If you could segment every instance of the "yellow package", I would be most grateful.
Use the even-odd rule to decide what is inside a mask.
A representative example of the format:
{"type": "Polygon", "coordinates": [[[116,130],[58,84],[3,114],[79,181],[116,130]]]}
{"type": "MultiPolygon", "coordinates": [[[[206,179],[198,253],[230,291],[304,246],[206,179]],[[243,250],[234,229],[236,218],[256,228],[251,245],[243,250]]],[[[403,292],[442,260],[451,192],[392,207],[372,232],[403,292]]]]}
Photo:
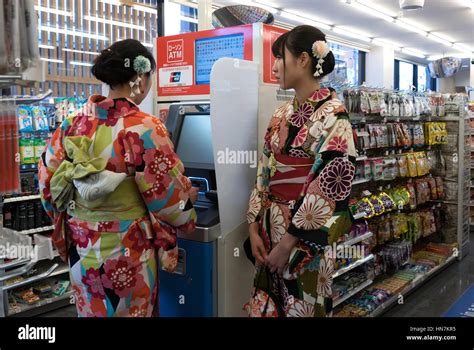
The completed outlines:
{"type": "Polygon", "coordinates": [[[417,165],[414,153],[407,153],[406,158],[407,158],[408,172],[408,176],[411,177],[416,177],[418,176],[417,169],[417,165]]]}
{"type": "Polygon", "coordinates": [[[425,152],[417,152],[416,154],[415,152],[415,157],[417,173],[418,176],[423,176],[429,173],[429,168],[428,163],[425,152]]]}

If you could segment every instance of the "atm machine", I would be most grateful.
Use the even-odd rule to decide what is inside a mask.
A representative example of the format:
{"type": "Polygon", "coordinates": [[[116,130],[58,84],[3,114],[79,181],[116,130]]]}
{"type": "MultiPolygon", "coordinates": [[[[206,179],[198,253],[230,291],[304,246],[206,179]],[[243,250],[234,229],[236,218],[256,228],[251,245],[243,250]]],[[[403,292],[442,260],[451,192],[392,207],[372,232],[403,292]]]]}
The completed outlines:
{"type": "Polygon", "coordinates": [[[271,70],[274,61],[271,51],[271,44],[286,30],[260,23],[157,38],[157,114],[164,121],[173,141],[176,152],[185,165],[185,173],[199,189],[199,197],[195,205],[197,213],[197,227],[194,233],[186,235],[178,234],[179,257],[177,270],[173,273],[160,271],[160,315],[167,317],[246,316],[242,306],[249,300],[255,270],[245,255],[242,244],[248,236],[246,217],[248,198],[254,183],[256,174],[256,163],[263,145],[263,137],[270,118],[274,111],[288,95],[279,95],[277,82],[271,70]],[[245,159],[239,159],[239,155],[246,155],[245,159]]]}

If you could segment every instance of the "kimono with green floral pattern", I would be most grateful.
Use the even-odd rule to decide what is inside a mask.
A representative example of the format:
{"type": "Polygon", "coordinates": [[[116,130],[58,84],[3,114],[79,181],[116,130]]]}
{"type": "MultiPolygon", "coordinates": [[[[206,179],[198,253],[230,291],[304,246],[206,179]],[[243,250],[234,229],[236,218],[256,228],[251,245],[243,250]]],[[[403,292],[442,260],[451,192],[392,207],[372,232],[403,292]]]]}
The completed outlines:
{"type": "Polygon", "coordinates": [[[265,142],[257,173],[256,185],[250,196],[247,218],[249,223],[258,222],[260,235],[268,252],[278,243],[283,235],[290,234],[299,238],[299,242],[290,254],[288,266],[282,277],[258,267],[251,299],[246,306],[249,315],[254,317],[269,316],[303,317],[324,316],[331,315],[332,305],[332,276],[334,272],[334,256],[326,254],[327,250],[342,235],[349,232],[353,219],[348,209],[348,202],[355,170],[355,161],[356,153],[351,125],[342,101],[332,99],[330,90],[324,88],[315,91],[303,104],[299,105],[296,98],[277,109],[271,120],[265,136],[265,142]],[[298,195],[291,200],[283,200],[274,190],[281,180],[275,181],[278,174],[284,178],[284,172],[297,171],[296,167],[280,163],[281,159],[305,161],[310,164],[301,179],[289,177],[284,180],[286,189],[299,184],[298,195]]]}
{"type": "Polygon", "coordinates": [[[40,192],[45,209],[54,220],[57,229],[64,227],[66,246],[57,246],[61,253],[67,253],[70,270],[70,278],[75,293],[78,315],[84,317],[101,317],[122,316],[129,317],[158,315],[158,265],[171,272],[177,265],[177,230],[188,233],[194,231],[196,214],[188,194],[192,184],[184,174],[183,164],[175,153],[166,129],[159,119],[140,111],[138,107],[126,98],[111,100],[98,95],[90,97],[89,102],[71,118],[66,119],[54,134],[42,157],[39,167],[40,192]],[[88,202],[82,198],[72,185],[73,176],[83,176],[84,172],[101,170],[104,165],[106,170],[127,175],[125,179],[114,191],[103,198],[88,202]],[[69,190],[73,191],[71,199],[67,203],[67,211],[61,211],[62,195],[66,198],[69,190]]]}

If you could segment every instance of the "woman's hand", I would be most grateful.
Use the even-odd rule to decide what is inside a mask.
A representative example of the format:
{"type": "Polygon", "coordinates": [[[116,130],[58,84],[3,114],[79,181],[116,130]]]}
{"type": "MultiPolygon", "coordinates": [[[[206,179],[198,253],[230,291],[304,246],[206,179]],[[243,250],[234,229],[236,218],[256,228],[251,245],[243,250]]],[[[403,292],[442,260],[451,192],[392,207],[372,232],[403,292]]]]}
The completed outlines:
{"type": "Polygon", "coordinates": [[[272,273],[277,272],[281,277],[285,269],[288,264],[289,260],[289,256],[293,247],[297,244],[298,238],[291,235],[287,233],[282,238],[279,243],[275,246],[265,260],[265,263],[272,273]]]}
{"type": "Polygon", "coordinates": [[[252,223],[249,227],[249,235],[251,246],[252,254],[258,263],[262,264],[263,265],[265,264],[265,260],[267,257],[267,253],[262,239],[259,234],[258,229],[258,223],[252,223]]]}
{"type": "Polygon", "coordinates": [[[189,197],[191,201],[193,204],[197,201],[199,189],[198,187],[194,187],[193,185],[189,191],[189,197]]]}

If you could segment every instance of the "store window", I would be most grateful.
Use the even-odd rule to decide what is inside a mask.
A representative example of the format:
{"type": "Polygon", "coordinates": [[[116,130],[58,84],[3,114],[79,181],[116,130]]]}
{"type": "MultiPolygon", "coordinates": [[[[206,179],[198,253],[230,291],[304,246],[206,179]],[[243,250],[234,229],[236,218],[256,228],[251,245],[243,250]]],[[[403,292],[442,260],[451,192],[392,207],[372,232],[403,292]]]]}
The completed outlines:
{"type": "Polygon", "coordinates": [[[419,65],[418,68],[418,91],[427,91],[428,81],[427,67],[425,66],[419,65]]]}
{"type": "Polygon", "coordinates": [[[399,84],[398,89],[402,91],[407,90],[412,90],[412,86],[414,85],[414,65],[410,63],[399,61],[399,84]]]}
{"type": "Polygon", "coordinates": [[[198,30],[198,9],[193,7],[188,6],[172,2],[174,1],[166,1],[165,4],[166,19],[165,22],[165,36],[181,34],[183,33],[194,32],[198,30]]]}
{"type": "Polygon", "coordinates": [[[334,71],[328,76],[328,80],[334,80],[339,81],[348,82],[352,84],[361,84],[363,81],[361,69],[363,69],[363,65],[360,58],[364,53],[360,52],[359,50],[333,43],[330,43],[329,45],[335,57],[336,63],[334,71]]]}

